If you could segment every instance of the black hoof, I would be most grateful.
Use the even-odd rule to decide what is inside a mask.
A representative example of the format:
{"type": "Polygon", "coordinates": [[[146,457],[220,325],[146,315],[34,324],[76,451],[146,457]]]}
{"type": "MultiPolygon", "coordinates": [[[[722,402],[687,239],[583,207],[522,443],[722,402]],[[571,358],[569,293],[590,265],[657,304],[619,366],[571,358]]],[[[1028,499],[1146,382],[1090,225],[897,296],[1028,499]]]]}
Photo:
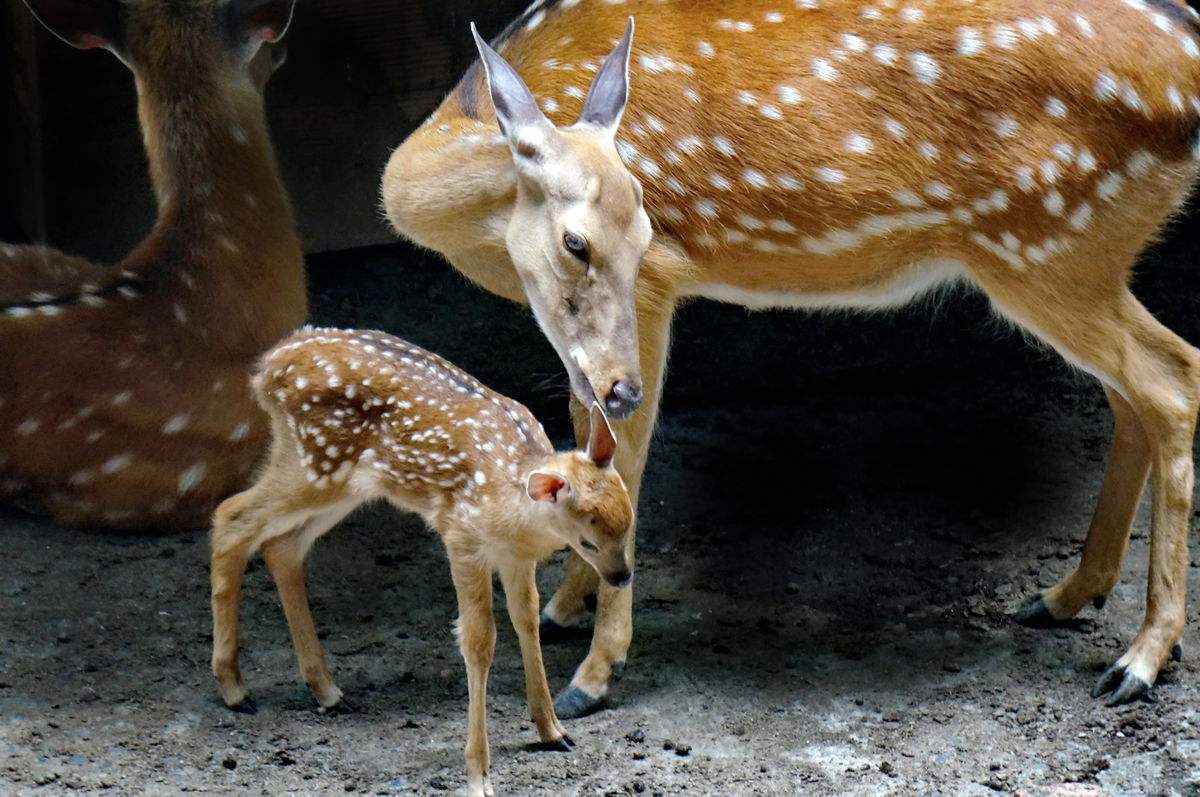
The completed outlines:
{"type": "Polygon", "coordinates": [[[252,715],[257,713],[257,706],[253,699],[248,696],[236,704],[227,706],[231,711],[242,714],[252,715]]]}
{"type": "Polygon", "coordinates": [[[1176,642],[1172,648],[1170,656],[1171,660],[1175,662],[1181,662],[1183,658],[1183,650],[1181,642],[1176,642]]]}
{"type": "Polygon", "coordinates": [[[1105,607],[1108,598],[1107,593],[1094,597],[1092,601],[1093,607],[1097,610],[1101,610],[1105,607]]]}
{"type": "Polygon", "coordinates": [[[328,707],[322,707],[317,710],[319,714],[327,716],[341,716],[358,713],[359,707],[344,697],[337,703],[328,707]]]}
{"type": "Polygon", "coordinates": [[[626,667],[626,662],[622,661],[618,661],[613,664],[611,668],[611,675],[614,681],[618,681],[623,677],[626,667]]]}
{"type": "Polygon", "coordinates": [[[1127,671],[1125,667],[1114,664],[1109,666],[1099,678],[1092,691],[1092,697],[1097,698],[1107,694],[1106,705],[1114,706],[1132,702],[1138,698],[1153,702],[1152,685],[1135,675],[1127,671]]]}
{"type": "Polygon", "coordinates": [[[533,746],[536,751],[545,752],[571,752],[575,745],[574,741],[569,736],[565,735],[556,740],[539,742],[533,746]]]}
{"type": "Polygon", "coordinates": [[[1051,613],[1040,593],[1028,599],[1013,615],[1013,619],[1018,623],[1027,627],[1040,629],[1054,627],[1061,623],[1051,613]]]}
{"type": "Polygon", "coordinates": [[[604,697],[594,698],[577,687],[569,686],[558,694],[554,703],[556,715],[561,719],[574,719],[582,717],[594,712],[602,705],[604,697]]]}
{"type": "Polygon", "coordinates": [[[542,643],[552,643],[565,641],[586,636],[586,629],[576,626],[563,626],[546,614],[542,612],[539,623],[539,638],[542,643]]]}

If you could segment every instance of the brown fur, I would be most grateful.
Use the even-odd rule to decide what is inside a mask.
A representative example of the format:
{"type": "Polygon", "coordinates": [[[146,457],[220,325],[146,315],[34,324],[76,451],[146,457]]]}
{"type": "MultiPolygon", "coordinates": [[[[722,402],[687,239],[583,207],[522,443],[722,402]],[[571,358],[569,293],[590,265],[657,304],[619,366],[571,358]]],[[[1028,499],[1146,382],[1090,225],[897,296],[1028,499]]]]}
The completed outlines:
{"type": "Polygon", "coordinates": [[[486,681],[496,643],[491,594],[493,572],[499,572],[523,655],[529,706],[543,742],[567,744],[552,704],[541,657],[535,572],[537,562],[567,544],[614,583],[627,582],[630,572],[625,552],[632,533],[633,507],[623,482],[611,464],[614,441],[602,413],[595,407],[586,451],[555,453],[540,424],[524,406],[493,391],[439,357],[385,333],[318,329],[299,332],[266,355],[253,383],[257,397],[272,418],[273,442],[267,466],[251,489],[227,499],[215,513],[212,543],[213,670],[226,705],[242,710],[249,704],[237,665],[239,591],[247,560],[260,548],[277,583],[303,677],[321,706],[330,709],[343,700],[328,671],[305,595],[303,561],[312,544],[358,505],[378,497],[423,517],[445,542],[459,604],[459,641],[468,671],[470,702],[466,756],[471,793],[491,793],[485,720],[486,681]],[[550,495],[536,488],[539,482],[557,485],[550,495]]]}
{"type": "MultiPolygon", "coordinates": [[[[1155,321],[1126,287],[1137,255],[1178,209],[1196,181],[1194,150],[1200,110],[1200,54],[1195,23],[1182,4],[984,0],[972,3],[771,3],[763,0],[643,2],[613,6],[586,2],[532,16],[499,45],[555,121],[570,121],[578,110],[580,89],[630,12],[639,22],[630,101],[618,143],[626,163],[641,180],[656,235],[626,301],[636,306],[646,407],[617,428],[623,444],[618,466],[636,495],[663,376],[675,302],[695,294],[757,306],[880,308],[901,303],[940,283],[961,279],[983,290],[1000,312],[1103,381],[1118,421],[1111,462],[1079,570],[1041,596],[1052,618],[1069,618],[1115,583],[1133,515],[1147,474],[1153,474],[1154,529],[1145,624],[1101,690],[1127,700],[1151,684],[1183,628],[1192,437],[1200,394],[1200,353],[1155,321]]],[[[463,107],[479,88],[465,84],[393,154],[382,187],[389,215],[400,232],[444,253],[461,272],[499,294],[521,300],[524,288],[495,235],[513,199],[509,154],[490,138],[490,109],[463,107]]],[[[595,639],[572,684],[595,698],[605,693],[612,663],[623,661],[631,634],[628,600],[601,587],[595,639]]],[[[576,564],[545,612],[560,623],[579,618],[595,577],[576,564]]]]}
{"type": "Polygon", "coordinates": [[[307,308],[302,257],[287,196],[278,175],[263,113],[261,62],[248,69],[228,50],[214,26],[215,2],[144,2],[128,4],[121,48],[138,84],[139,114],[160,214],[152,231],[123,261],[108,267],[41,247],[0,247],[0,421],[0,495],[18,495],[44,503],[60,523],[72,525],[177,528],[202,526],[218,501],[245,483],[267,440],[266,420],[246,385],[246,375],[257,354],[304,320],[307,308]]]}

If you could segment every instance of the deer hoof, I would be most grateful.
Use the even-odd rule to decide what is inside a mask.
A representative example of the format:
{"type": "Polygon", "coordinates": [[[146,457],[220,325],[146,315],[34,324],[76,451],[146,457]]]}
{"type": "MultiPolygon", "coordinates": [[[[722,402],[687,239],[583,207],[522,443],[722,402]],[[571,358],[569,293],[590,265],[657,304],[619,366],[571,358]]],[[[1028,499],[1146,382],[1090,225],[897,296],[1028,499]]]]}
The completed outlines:
{"type": "Polygon", "coordinates": [[[1107,593],[1094,597],[1092,601],[1093,607],[1097,610],[1102,610],[1105,606],[1108,598],[1107,593]]]}
{"type": "Polygon", "coordinates": [[[604,700],[603,696],[593,697],[578,687],[568,686],[556,696],[554,703],[556,715],[561,719],[574,719],[582,717],[594,712],[600,707],[604,700]]]}
{"type": "Polygon", "coordinates": [[[1060,621],[1053,616],[1040,593],[1028,599],[1013,615],[1013,619],[1021,625],[1032,628],[1049,628],[1058,625],[1060,621]]]}
{"type": "Polygon", "coordinates": [[[228,705],[227,708],[232,711],[241,714],[252,715],[257,713],[257,706],[253,699],[248,696],[237,703],[232,705],[228,705]]]}
{"type": "Polygon", "coordinates": [[[1172,646],[1170,657],[1173,662],[1181,662],[1183,658],[1183,650],[1181,642],[1177,642],[1172,646]]]}
{"type": "Polygon", "coordinates": [[[328,707],[322,707],[318,709],[318,714],[329,716],[342,716],[358,712],[360,709],[356,704],[350,701],[343,696],[338,702],[328,707]]]}
{"type": "Polygon", "coordinates": [[[626,667],[626,661],[617,661],[619,662],[614,662],[611,668],[611,676],[614,681],[619,681],[624,675],[626,667]]]}
{"type": "Polygon", "coordinates": [[[553,752],[569,752],[573,750],[575,744],[570,736],[564,735],[557,739],[543,742],[537,745],[538,751],[553,752]]]}
{"type": "Polygon", "coordinates": [[[1144,699],[1149,702],[1153,702],[1154,698],[1151,684],[1134,674],[1126,670],[1124,666],[1114,664],[1109,666],[1099,678],[1092,691],[1092,696],[1096,699],[1107,694],[1106,705],[1115,706],[1132,702],[1138,699],[1144,699]]]}

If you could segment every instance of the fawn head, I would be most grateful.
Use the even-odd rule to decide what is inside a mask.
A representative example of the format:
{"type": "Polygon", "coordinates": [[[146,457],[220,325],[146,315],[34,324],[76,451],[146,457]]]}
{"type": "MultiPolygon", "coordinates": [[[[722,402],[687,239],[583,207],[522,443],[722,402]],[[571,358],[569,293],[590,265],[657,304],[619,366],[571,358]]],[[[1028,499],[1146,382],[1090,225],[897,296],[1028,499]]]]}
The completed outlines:
{"type": "Polygon", "coordinates": [[[628,64],[634,25],[630,17],[623,37],[598,70],[576,124],[558,128],[543,114],[534,96],[515,70],[473,30],[500,127],[512,151],[517,180],[515,205],[506,231],[506,245],[537,321],[566,366],[574,394],[586,406],[599,399],[613,417],[625,417],[640,405],[642,395],[635,304],[635,278],[651,238],[651,223],[644,209],[641,185],[622,163],[614,139],[629,96],[628,64]]]}
{"type": "Polygon", "coordinates": [[[55,36],[80,49],[107,48],[141,79],[152,72],[185,85],[198,77],[189,70],[197,58],[231,67],[234,72],[246,75],[261,89],[274,69],[282,63],[282,50],[262,46],[274,44],[283,36],[291,20],[295,0],[211,0],[207,2],[179,2],[175,0],[24,0],[37,19],[55,36]]]}
{"type": "Polygon", "coordinates": [[[593,403],[590,413],[591,425],[586,450],[555,453],[527,476],[526,488],[529,499],[551,505],[555,516],[551,530],[586,561],[613,587],[624,587],[632,580],[632,566],[627,551],[633,523],[633,508],[626,486],[612,464],[616,449],[616,441],[600,406],[593,403]]]}

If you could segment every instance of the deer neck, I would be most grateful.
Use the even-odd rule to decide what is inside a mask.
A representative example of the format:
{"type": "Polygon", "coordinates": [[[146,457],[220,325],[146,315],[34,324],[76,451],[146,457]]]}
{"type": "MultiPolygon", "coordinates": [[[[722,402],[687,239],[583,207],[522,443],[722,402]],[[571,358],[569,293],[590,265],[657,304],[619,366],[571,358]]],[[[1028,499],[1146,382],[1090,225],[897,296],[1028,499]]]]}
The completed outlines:
{"type": "Polygon", "coordinates": [[[304,283],[301,252],[288,197],[279,175],[268,134],[261,96],[247,75],[197,64],[185,74],[137,75],[139,116],[148,154],[150,173],[158,205],[158,219],[151,234],[126,262],[135,269],[177,274],[189,287],[206,282],[197,293],[206,296],[208,305],[229,310],[268,290],[277,298],[276,307],[289,308],[288,317],[257,319],[270,341],[303,319],[290,317],[296,307],[304,307],[304,283]],[[155,267],[167,265],[171,272],[155,267]]]}
{"type": "Polygon", "coordinates": [[[384,174],[383,191],[386,212],[396,230],[417,244],[442,253],[457,269],[489,291],[518,302],[526,301],[506,246],[506,233],[516,199],[516,174],[510,149],[493,122],[481,121],[454,112],[451,101],[411,134],[393,153],[384,174]]]}

